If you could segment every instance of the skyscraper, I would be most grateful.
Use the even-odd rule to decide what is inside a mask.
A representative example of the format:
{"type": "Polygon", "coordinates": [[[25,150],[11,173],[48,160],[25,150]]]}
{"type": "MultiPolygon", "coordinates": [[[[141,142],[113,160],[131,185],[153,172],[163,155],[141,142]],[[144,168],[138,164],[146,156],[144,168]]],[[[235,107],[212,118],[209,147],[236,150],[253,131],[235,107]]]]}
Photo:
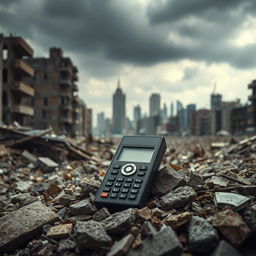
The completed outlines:
{"type": "Polygon", "coordinates": [[[149,114],[150,112],[150,116],[152,116],[160,114],[160,94],[156,93],[152,93],[154,94],[151,94],[149,101],[149,105],[150,109],[149,114]]]}
{"type": "Polygon", "coordinates": [[[222,96],[221,94],[217,94],[213,93],[212,95],[211,93],[210,105],[211,103],[210,120],[210,133],[211,135],[215,135],[217,132],[221,130],[221,110],[222,96]]]}
{"type": "Polygon", "coordinates": [[[118,80],[117,84],[117,88],[114,94],[113,95],[113,106],[112,111],[113,109],[112,120],[112,132],[115,134],[122,134],[125,128],[126,111],[125,110],[125,95],[120,87],[120,81],[118,80]]]}
{"type": "Polygon", "coordinates": [[[138,132],[138,128],[137,130],[138,126],[138,122],[141,118],[141,109],[140,105],[136,105],[138,106],[135,106],[133,110],[134,126],[135,131],[136,135],[138,132]]]}
{"type": "Polygon", "coordinates": [[[97,121],[98,135],[100,136],[104,136],[105,132],[105,117],[104,112],[101,112],[97,114],[97,121]]]}

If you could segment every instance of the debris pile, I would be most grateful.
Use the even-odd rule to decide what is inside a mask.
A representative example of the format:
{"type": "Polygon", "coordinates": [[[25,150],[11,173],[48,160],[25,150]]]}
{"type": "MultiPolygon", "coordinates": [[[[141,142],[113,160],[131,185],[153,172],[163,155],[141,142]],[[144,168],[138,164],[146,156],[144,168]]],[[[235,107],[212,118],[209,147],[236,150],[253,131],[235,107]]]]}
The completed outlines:
{"type": "Polygon", "coordinates": [[[85,146],[84,142],[75,143],[68,139],[50,136],[50,131],[23,131],[4,127],[0,128],[0,255],[36,256],[59,255],[69,256],[82,255],[106,255],[110,256],[123,255],[184,255],[256,255],[255,239],[256,233],[256,136],[239,141],[223,142],[214,141],[204,137],[204,143],[198,144],[195,138],[186,138],[190,145],[179,143],[176,149],[171,140],[162,165],[157,175],[150,200],[144,208],[140,209],[131,208],[113,213],[106,208],[96,209],[93,203],[94,196],[99,187],[116,147],[110,140],[95,140],[85,146]]]}

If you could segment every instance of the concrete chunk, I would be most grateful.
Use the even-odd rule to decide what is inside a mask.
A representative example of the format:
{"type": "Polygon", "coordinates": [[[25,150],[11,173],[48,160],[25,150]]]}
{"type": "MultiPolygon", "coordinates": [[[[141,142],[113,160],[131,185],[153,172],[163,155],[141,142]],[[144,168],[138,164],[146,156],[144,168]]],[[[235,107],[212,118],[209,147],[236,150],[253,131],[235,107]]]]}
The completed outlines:
{"type": "Polygon", "coordinates": [[[111,249],[107,254],[107,256],[120,256],[125,255],[130,248],[134,240],[134,238],[132,234],[129,234],[123,238],[119,241],[114,244],[111,249]]]}
{"type": "Polygon", "coordinates": [[[57,163],[56,163],[51,159],[47,157],[39,157],[37,161],[38,166],[45,171],[48,172],[54,171],[58,165],[57,163]]]}
{"type": "Polygon", "coordinates": [[[0,252],[2,253],[13,250],[17,248],[36,236],[40,233],[43,225],[54,222],[54,221],[58,220],[58,216],[52,211],[47,207],[39,201],[33,203],[23,207],[11,213],[0,218],[0,252]]]}
{"type": "Polygon", "coordinates": [[[220,241],[218,245],[214,251],[211,255],[212,256],[241,256],[241,254],[232,246],[224,240],[220,241]]]}

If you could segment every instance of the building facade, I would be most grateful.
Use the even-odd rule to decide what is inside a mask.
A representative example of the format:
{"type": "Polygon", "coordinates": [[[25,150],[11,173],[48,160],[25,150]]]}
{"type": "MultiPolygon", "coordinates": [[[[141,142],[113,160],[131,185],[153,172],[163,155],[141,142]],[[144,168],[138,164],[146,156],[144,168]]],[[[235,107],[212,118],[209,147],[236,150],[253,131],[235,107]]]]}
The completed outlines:
{"type": "Polygon", "coordinates": [[[156,93],[155,93],[151,94],[151,95],[149,99],[149,112],[150,116],[158,115],[160,114],[160,110],[161,102],[160,94],[156,93]]]}
{"type": "Polygon", "coordinates": [[[210,133],[211,135],[215,135],[217,132],[221,130],[221,108],[222,96],[221,94],[217,94],[213,93],[212,95],[211,93],[210,103],[211,107],[210,112],[210,133]]]}
{"type": "Polygon", "coordinates": [[[16,121],[21,125],[28,126],[29,124],[28,120],[34,116],[34,109],[31,105],[34,95],[34,89],[28,81],[27,83],[27,78],[32,78],[34,75],[34,70],[31,66],[26,63],[25,59],[33,56],[33,50],[29,44],[21,37],[13,36],[6,37],[2,34],[0,34],[0,74],[1,72],[0,81],[0,92],[1,96],[0,105],[0,120],[4,123],[8,125],[15,121],[16,121]]]}
{"type": "Polygon", "coordinates": [[[251,103],[248,107],[248,119],[247,126],[249,130],[253,130],[254,133],[256,133],[256,80],[253,80],[248,86],[248,88],[252,90],[252,94],[249,97],[250,103],[251,103]]]}

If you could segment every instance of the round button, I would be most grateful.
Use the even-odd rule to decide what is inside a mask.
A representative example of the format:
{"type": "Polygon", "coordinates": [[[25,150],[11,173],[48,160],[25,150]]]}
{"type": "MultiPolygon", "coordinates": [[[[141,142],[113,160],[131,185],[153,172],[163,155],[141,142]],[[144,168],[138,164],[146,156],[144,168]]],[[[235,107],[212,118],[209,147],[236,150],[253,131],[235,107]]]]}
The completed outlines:
{"type": "Polygon", "coordinates": [[[135,173],[136,171],[136,166],[134,164],[130,163],[125,165],[124,165],[121,170],[121,173],[125,176],[129,176],[135,173]]]}

